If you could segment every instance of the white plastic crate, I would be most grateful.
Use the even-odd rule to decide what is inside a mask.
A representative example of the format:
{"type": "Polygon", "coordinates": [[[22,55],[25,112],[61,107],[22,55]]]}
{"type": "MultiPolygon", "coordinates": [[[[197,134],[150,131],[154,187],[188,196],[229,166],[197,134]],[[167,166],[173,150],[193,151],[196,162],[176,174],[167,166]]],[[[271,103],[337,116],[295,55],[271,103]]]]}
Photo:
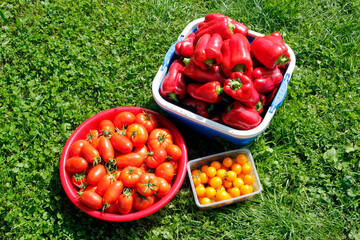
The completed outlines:
{"type": "Polygon", "coordinates": [[[247,149],[243,148],[245,149],[240,149],[216,154],[196,159],[189,161],[187,167],[188,176],[190,181],[191,186],[195,202],[198,207],[203,210],[215,208],[243,201],[248,200],[252,198],[257,194],[258,194],[262,191],[262,187],[256,168],[251,152],[247,149]],[[218,161],[221,163],[224,158],[229,157],[234,159],[241,153],[246,155],[248,159],[248,163],[250,163],[252,167],[252,171],[249,174],[255,178],[255,181],[252,186],[254,191],[252,193],[233,198],[204,205],[200,204],[200,203],[196,194],[195,187],[192,177],[192,171],[196,169],[200,169],[204,165],[210,165],[214,161],[218,161]]]}

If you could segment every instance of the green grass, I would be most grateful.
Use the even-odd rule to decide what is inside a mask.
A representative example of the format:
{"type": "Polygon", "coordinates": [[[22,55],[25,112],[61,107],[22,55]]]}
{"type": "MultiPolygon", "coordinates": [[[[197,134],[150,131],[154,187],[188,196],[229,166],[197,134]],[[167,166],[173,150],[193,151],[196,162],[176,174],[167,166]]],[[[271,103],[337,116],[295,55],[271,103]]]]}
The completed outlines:
{"type": "MultiPolygon", "coordinates": [[[[358,1],[303,0],[295,1],[188,1],[114,1],[106,0],[60,1],[5,0],[0,5],[0,140],[0,239],[40,239],[48,236],[52,239],[267,239],[360,239],[360,216],[359,212],[360,194],[360,96],[360,43],[360,6],[358,1]],[[296,54],[297,64],[289,85],[287,96],[265,132],[247,147],[252,151],[263,188],[263,192],[249,201],[209,211],[201,211],[195,205],[187,178],[178,194],[164,208],[147,218],[125,223],[113,223],[101,221],[84,214],[71,203],[62,188],[59,173],[59,162],[62,149],[67,139],[79,124],[96,113],[118,106],[139,106],[151,109],[166,115],[154,102],[151,91],[151,84],[167,50],[189,22],[210,12],[220,12],[242,22],[254,30],[266,34],[279,30],[296,54]]],[[[183,133],[191,159],[240,147],[226,142],[219,142],[186,132],[182,124],[176,124],[183,133]]]]}

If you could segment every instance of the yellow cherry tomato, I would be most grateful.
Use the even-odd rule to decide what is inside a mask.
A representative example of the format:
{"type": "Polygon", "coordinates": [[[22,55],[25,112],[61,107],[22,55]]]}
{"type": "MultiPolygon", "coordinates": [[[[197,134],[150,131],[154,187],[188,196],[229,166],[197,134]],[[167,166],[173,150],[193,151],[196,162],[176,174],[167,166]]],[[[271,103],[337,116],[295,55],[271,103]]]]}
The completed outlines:
{"type": "Polygon", "coordinates": [[[237,175],[238,178],[245,179],[243,178],[247,175],[245,174],[241,173],[237,175]]]}
{"type": "Polygon", "coordinates": [[[233,181],[236,179],[237,175],[234,171],[227,171],[226,173],[225,180],[228,181],[232,182],[233,181]]]}
{"type": "Polygon", "coordinates": [[[252,185],[254,183],[255,179],[252,175],[245,175],[244,179],[244,183],[247,185],[252,185]]]}
{"type": "Polygon", "coordinates": [[[223,160],[222,165],[225,167],[230,168],[232,166],[233,162],[233,160],[229,157],[227,157],[223,160]]]}
{"type": "Polygon", "coordinates": [[[244,195],[249,194],[253,192],[253,187],[248,185],[242,185],[240,189],[241,195],[244,195]]]}
{"type": "Polygon", "coordinates": [[[211,162],[210,166],[216,168],[214,169],[219,170],[221,167],[221,163],[218,161],[214,161],[212,162],[211,162]]]}
{"type": "Polygon", "coordinates": [[[241,192],[239,188],[237,187],[233,187],[232,189],[231,187],[229,194],[233,197],[237,197],[241,195],[241,192]]]}
{"type": "Polygon", "coordinates": [[[210,179],[212,180],[209,181],[209,185],[214,188],[216,189],[220,187],[222,184],[222,179],[219,177],[216,176],[210,179]]]}
{"type": "Polygon", "coordinates": [[[242,168],[240,164],[239,163],[235,163],[231,166],[231,170],[235,172],[236,174],[240,174],[242,170],[242,168]]]}
{"type": "Polygon", "coordinates": [[[206,186],[205,196],[211,199],[211,198],[215,197],[216,193],[216,191],[214,187],[212,187],[208,186],[207,188],[206,186]]]}
{"type": "Polygon", "coordinates": [[[223,184],[224,187],[227,188],[231,188],[233,183],[232,182],[232,181],[225,180],[223,184]]]}
{"type": "Polygon", "coordinates": [[[209,166],[210,165],[203,165],[200,170],[202,171],[200,172],[206,173],[207,169],[209,166]]]}
{"type": "Polygon", "coordinates": [[[210,204],[211,203],[211,199],[207,197],[204,197],[199,199],[200,204],[205,205],[206,204],[210,204]]]}
{"type": "Polygon", "coordinates": [[[229,199],[230,197],[230,195],[225,191],[217,191],[216,195],[215,197],[216,201],[220,201],[229,199]]]}
{"type": "Polygon", "coordinates": [[[197,196],[197,197],[201,198],[201,197],[205,196],[206,189],[205,188],[203,185],[200,185],[195,188],[195,189],[197,196]]]}
{"type": "Polygon", "coordinates": [[[208,175],[207,177],[206,173],[202,172],[204,173],[200,173],[199,176],[200,181],[201,179],[201,183],[205,184],[208,183],[208,175]]]}
{"type": "Polygon", "coordinates": [[[234,179],[233,184],[234,187],[238,187],[239,188],[245,184],[243,180],[243,179],[237,177],[237,178],[234,179]]]}
{"type": "Polygon", "coordinates": [[[241,153],[237,155],[235,161],[240,164],[242,165],[248,162],[248,159],[246,155],[242,153],[241,153]]]}
{"type": "Polygon", "coordinates": [[[246,174],[245,175],[249,174],[252,170],[252,168],[251,164],[247,163],[246,163],[242,165],[242,174],[246,174]]]}
{"type": "Polygon", "coordinates": [[[201,185],[201,181],[199,177],[192,177],[193,182],[195,187],[197,187],[200,183],[201,185]]]}
{"type": "Polygon", "coordinates": [[[206,173],[209,178],[211,178],[215,176],[216,176],[216,174],[217,170],[213,167],[209,166],[211,167],[208,167],[206,173]]]}
{"type": "Polygon", "coordinates": [[[217,171],[216,176],[222,178],[220,179],[225,179],[226,174],[226,170],[224,169],[220,169],[218,170],[217,171]]]}
{"type": "Polygon", "coordinates": [[[191,175],[194,176],[198,176],[200,174],[200,170],[196,169],[194,170],[193,170],[191,175]]]}

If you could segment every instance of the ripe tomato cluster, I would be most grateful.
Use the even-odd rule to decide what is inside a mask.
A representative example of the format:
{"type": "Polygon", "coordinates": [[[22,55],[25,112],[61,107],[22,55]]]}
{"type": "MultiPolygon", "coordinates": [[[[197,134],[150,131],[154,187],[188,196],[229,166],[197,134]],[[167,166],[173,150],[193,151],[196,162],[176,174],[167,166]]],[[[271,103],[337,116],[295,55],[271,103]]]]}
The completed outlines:
{"type": "Polygon", "coordinates": [[[79,199],[81,203],[92,209],[100,209],[104,212],[122,214],[138,211],[148,208],[170,191],[173,178],[177,171],[177,165],[182,153],[180,148],[174,143],[172,134],[169,129],[159,127],[157,117],[147,112],[134,113],[127,111],[118,113],[113,120],[105,119],[100,121],[96,129],[91,129],[86,138],[74,142],[70,149],[70,157],[65,164],[66,171],[71,175],[72,183],[79,191],[79,199]]]}
{"type": "Polygon", "coordinates": [[[195,188],[196,194],[200,204],[207,204],[219,201],[221,201],[245,195],[253,192],[253,184],[255,180],[254,176],[249,173],[252,171],[252,166],[249,162],[246,154],[240,153],[233,159],[229,157],[224,158],[222,162],[218,161],[214,161],[209,164],[204,165],[199,169],[192,170],[192,178],[195,188]]]}

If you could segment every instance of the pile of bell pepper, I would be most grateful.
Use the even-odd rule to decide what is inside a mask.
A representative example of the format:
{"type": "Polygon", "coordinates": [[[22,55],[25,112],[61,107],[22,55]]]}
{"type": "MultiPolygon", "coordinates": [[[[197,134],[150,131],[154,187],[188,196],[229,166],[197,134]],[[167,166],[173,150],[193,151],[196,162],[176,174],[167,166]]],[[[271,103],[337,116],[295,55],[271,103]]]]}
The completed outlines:
{"type": "Polygon", "coordinates": [[[261,123],[267,108],[271,103],[281,83],[286,67],[291,60],[288,50],[281,35],[277,32],[253,39],[251,44],[248,37],[248,27],[239,22],[219,13],[210,13],[205,16],[205,20],[198,24],[196,31],[189,34],[184,40],[177,42],[175,49],[177,57],[171,64],[160,86],[160,93],[163,98],[202,116],[240,130],[249,130],[255,128],[261,123]]]}

